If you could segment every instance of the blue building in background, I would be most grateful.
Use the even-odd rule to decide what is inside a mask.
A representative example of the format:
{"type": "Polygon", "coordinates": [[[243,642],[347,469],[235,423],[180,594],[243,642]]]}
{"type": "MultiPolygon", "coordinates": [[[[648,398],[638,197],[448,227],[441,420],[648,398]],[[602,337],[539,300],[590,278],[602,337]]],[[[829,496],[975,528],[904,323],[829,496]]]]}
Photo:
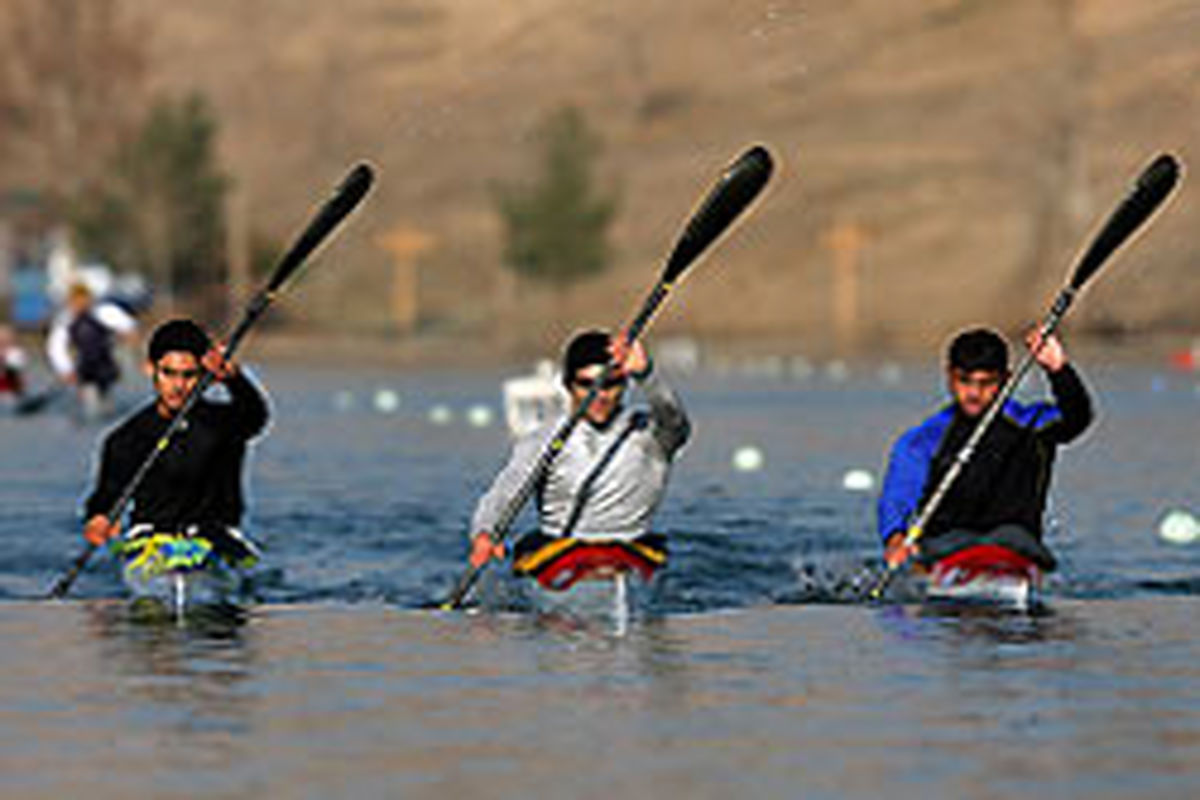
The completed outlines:
{"type": "Polygon", "coordinates": [[[14,327],[20,330],[39,330],[47,326],[55,309],[47,291],[48,285],[46,272],[43,268],[19,264],[12,272],[10,278],[9,317],[14,327]]]}

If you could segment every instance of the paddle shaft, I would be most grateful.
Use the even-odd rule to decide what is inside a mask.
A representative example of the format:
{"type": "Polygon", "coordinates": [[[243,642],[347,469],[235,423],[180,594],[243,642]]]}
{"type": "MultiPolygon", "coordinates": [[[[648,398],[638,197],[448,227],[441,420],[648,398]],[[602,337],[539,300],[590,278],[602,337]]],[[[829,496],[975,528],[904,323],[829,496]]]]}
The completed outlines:
{"type": "MultiPolygon", "coordinates": [[[[613,362],[608,362],[599,377],[569,416],[563,421],[516,493],[502,511],[493,530],[489,532],[496,543],[502,543],[507,536],[515,519],[548,473],[573,431],[584,417],[614,369],[613,362]]],[[[672,282],[660,279],[643,304],[639,313],[625,330],[623,337],[627,348],[635,342],[673,289],[672,282]]],[[[449,596],[439,607],[444,610],[457,609],[473,587],[486,565],[471,565],[464,573],[449,596]]]]}

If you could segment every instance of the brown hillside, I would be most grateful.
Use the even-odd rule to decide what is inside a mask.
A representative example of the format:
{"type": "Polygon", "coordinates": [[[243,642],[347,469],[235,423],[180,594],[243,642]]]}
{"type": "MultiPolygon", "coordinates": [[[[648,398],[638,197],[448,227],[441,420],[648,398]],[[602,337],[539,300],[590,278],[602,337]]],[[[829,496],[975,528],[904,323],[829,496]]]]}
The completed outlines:
{"type": "MultiPolygon", "coordinates": [[[[339,0],[207,0],[197,3],[126,0],[152,24],[156,81],[164,88],[204,90],[222,115],[224,157],[238,184],[235,204],[250,226],[285,239],[352,161],[369,157],[382,171],[378,194],[311,274],[291,312],[359,331],[411,330],[406,282],[383,242],[391,233],[416,249],[418,330],[460,332],[476,340],[533,342],[555,337],[567,322],[622,319],[645,290],[689,210],[725,164],[750,142],[769,144],[782,169],[756,214],[695,273],[661,328],[713,337],[764,336],[816,350],[875,343],[904,346],[938,341],[951,326],[978,319],[1011,326],[1040,313],[1078,249],[1145,162],[1162,149],[1188,160],[1197,150],[1200,86],[1200,4],[1186,0],[835,1],[749,0],[339,0]],[[533,287],[514,287],[500,266],[500,228],[488,194],[491,182],[514,179],[533,162],[529,134],[545,113],[567,102],[580,106],[605,139],[604,178],[619,187],[623,202],[614,234],[620,261],[609,274],[559,297],[533,287]],[[858,280],[833,278],[835,265],[858,280]]],[[[1200,283],[1193,278],[1200,207],[1186,182],[1172,206],[1091,290],[1072,323],[1102,329],[1200,328],[1200,283]]]]}

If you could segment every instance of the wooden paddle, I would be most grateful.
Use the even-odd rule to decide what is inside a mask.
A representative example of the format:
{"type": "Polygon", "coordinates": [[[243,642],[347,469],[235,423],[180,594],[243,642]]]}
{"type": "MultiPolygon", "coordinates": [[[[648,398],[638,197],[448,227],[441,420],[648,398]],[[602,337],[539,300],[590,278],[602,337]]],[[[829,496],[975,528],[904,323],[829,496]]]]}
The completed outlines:
{"type": "MultiPolygon", "coordinates": [[[[240,321],[229,336],[223,351],[223,360],[230,360],[246,334],[272,303],[285,284],[299,269],[306,259],[359,204],[372,186],[375,174],[369,165],[361,162],[349,172],[332,196],[322,206],[276,266],[268,283],[250,301],[240,321]]],[[[119,497],[105,515],[111,523],[120,519],[139,485],[178,431],[182,428],[188,414],[214,380],[213,373],[205,371],[159,440],[130,480],[119,497]]],[[[54,584],[48,596],[51,600],[65,596],[97,546],[89,543],[54,584]]]]}
{"type": "MultiPolygon", "coordinates": [[[[1100,270],[1111,254],[1134,234],[1170,194],[1178,181],[1179,163],[1170,154],[1161,154],[1140,174],[1135,185],[1109,217],[1073,270],[1069,281],[1061,290],[1039,328],[1039,346],[1056,329],[1085,283],[1100,270]]],[[[920,539],[926,526],[963,470],[972,458],[981,440],[1034,361],[1037,351],[1028,350],[988,408],[928,499],[919,509],[904,538],[904,547],[909,548],[920,539]]],[[[868,594],[871,599],[879,599],[900,567],[902,562],[892,567],[890,563],[874,583],[868,594]]]]}
{"type": "MultiPolygon", "coordinates": [[[[759,194],[766,184],[773,170],[773,160],[765,148],[754,145],[724,171],[718,182],[689,221],[671,253],[657,282],[624,332],[625,344],[630,345],[636,341],[686,270],[722,234],[759,194]]],[[[502,542],[516,518],[550,468],[572,432],[585,415],[614,368],[610,362],[580,403],[557,430],[517,492],[503,510],[491,534],[497,543],[502,542]]],[[[443,610],[458,609],[485,567],[478,567],[470,566],[462,575],[448,598],[438,606],[443,610]]]]}

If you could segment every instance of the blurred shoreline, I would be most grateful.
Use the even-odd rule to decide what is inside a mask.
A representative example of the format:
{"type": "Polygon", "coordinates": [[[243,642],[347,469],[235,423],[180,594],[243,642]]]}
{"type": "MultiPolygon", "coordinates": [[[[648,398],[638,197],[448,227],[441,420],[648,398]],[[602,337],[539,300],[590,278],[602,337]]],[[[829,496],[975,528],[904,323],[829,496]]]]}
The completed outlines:
{"type": "MultiPolygon", "coordinates": [[[[389,367],[434,370],[527,369],[540,360],[559,358],[558,341],[541,348],[531,343],[501,342],[497,336],[457,334],[431,334],[400,336],[311,331],[281,326],[254,332],[244,343],[239,357],[244,361],[325,367],[389,367]]],[[[860,347],[850,353],[819,346],[809,347],[802,337],[684,337],[668,334],[656,337],[652,331],[645,339],[659,361],[671,367],[679,367],[667,351],[686,350],[692,362],[679,371],[734,364],[766,364],[763,374],[770,374],[770,361],[793,366],[807,361],[815,367],[834,363],[872,365],[892,363],[908,366],[940,364],[941,346],[923,348],[914,346],[860,347]]],[[[1200,375],[1200,334],[1179,331],[1116,336],[1072,335],[1069,331],[1063,336],[1072,357],[1084,365],[1116,364],[1200,375]]],[[[16,337],[29,356],[32,372],[45,372],[44,336],[24,331],[16,337]]],[[[140,358],[140,351],[127,356],[129,362],[140,358]]],[[[149,322],[142,332],[143,338],[153,325],[149,322]]],[[[1011,332],[1005,332],[1011,344],[1015,337],[1011,332]]],[[[947,340],[956,331],[947,330],[947,340]]]]}
{"type": "MultiPolygon", "coordinates": [[[[246,344],[246,357],[256,360],[298,364],[464,369],[529,366],[541,359],[558,359],[558,344],[545,349],[529,346],[507,347],[486,336],[424,336],[388,337],[384,336],[308,333],[277,330],[257,336],[246,344]]],[[[841,353],[823,348],[808,348],[800,337],[723,337],[717,340],[668,336],[656,337],[652,333],[645,338],[653,353],[676,347],[682,340],[695,349],[699,366],[733,360],[806,359],[816,364],[840,361],[850,365],[892,362],[908,365],[939,362],[941,348],[892,347],[876,349],[862,347],[851,353],[841,353]]],[[[1071,355],[1084,364],[1116,363],[1162,369],[1179,369],[1171,363],[1174,356],[1200,346],[1200,336],[1180,332],[1118,337],[1064,336],[1071,355]]]]}

